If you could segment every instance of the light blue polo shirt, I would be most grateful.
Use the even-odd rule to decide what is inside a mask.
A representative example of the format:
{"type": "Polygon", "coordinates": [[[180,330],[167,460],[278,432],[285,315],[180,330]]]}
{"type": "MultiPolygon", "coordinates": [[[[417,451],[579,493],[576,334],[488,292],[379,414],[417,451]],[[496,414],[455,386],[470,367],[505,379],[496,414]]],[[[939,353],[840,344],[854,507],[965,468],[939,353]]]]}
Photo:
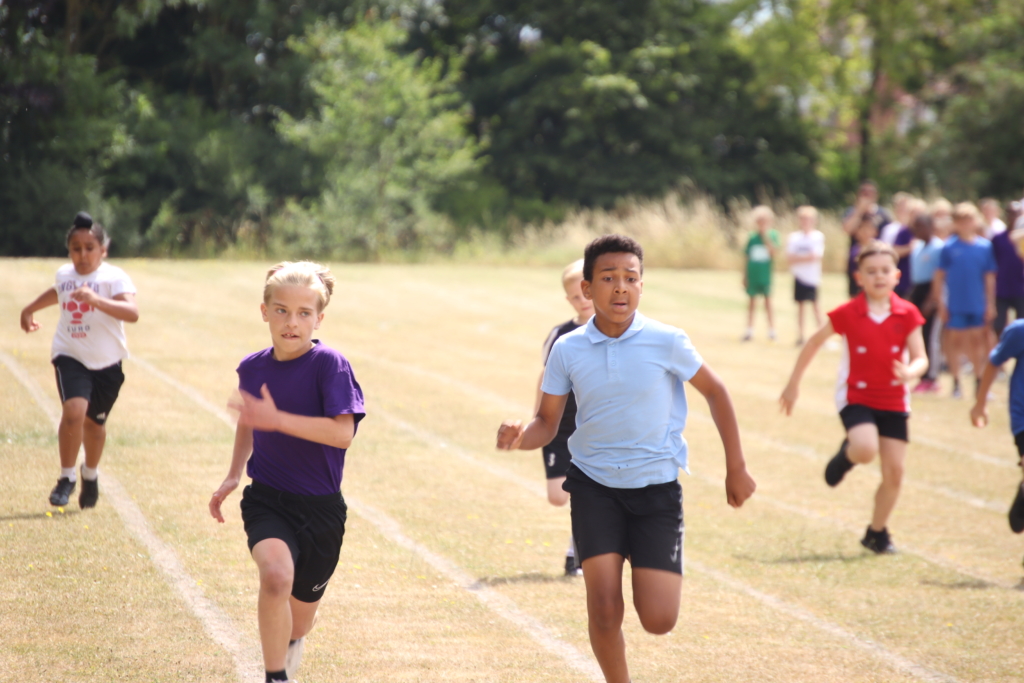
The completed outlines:
{"type": "Polygon", "coordinates": [[[687,404],[683,383],[690,380],[703,364],[703,360],[683,330],[646,318],[637,311],[633,323],[619,338],[610,338],[598,330],[592,317],[586,325],[563,336],[554,344],[545,371],[542,387],[544,393],[561,396],[573,390],[577,403],[576,430],[568,442],[573,463],[588,477],[608,487],[630,489],[674,481],[680,467],[687,471],[687,444],[681,433],[686,424],[687,404]]]}

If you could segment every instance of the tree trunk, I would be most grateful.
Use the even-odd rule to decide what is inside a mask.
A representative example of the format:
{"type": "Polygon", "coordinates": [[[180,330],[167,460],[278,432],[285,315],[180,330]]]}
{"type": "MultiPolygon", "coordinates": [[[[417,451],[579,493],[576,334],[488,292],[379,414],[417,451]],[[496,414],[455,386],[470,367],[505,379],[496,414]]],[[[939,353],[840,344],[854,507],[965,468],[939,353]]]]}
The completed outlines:
{"type": "Polygon", "coordinates": [[[82,0],[67,0],[66,11],[66,40],[67,50],[69,54],[74,54],[79,41],[81,18],[81,9],[82,0]]]}

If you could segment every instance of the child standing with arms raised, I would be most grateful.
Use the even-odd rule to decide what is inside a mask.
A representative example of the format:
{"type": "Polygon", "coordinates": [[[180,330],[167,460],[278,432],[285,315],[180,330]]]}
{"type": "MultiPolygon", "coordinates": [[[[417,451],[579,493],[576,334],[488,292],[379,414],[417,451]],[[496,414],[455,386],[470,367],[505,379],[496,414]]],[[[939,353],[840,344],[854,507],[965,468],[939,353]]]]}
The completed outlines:
{"type": "Polygon", "coordinates": [[[288,680],[298,669],[306,635],[312,627],[317,608],[338,561],[345,528],[347,509],[340,490],[345,456],[364,413],[362,392],[345,357],[311,337],[320,326],[336,280],[328,270],[316,263],[278,263],[268,272],[261,309],[264,322],[268,322],[273,346],[244,358],[238,368],[240,401],[230,405],[240,412],[229,474],[208,503],[212,517],[223,523],[222,502],[239,484],[245,465],[253,483],[244,489],[240,508],[250,551],[260,573],[258,618],[267,682],[288,680]]]}
{"type": "Polygon", "coordinates": [[[876,240],[860,251],[855,275],[862,292],[848,302],[828,313],[829,321],[811,337],[799,356],[791,377],[780,399],[781,409],[789,416],[798,398],[801,378],[819,349],[832,334],[841,334],[845,346],[835,401],[848,436],[825,470],[825,479],[829,486],[836,487],[854,465],[870,463],[876,456],[880,457],[882,480],[876,494],[872,520],[861,542],[863,546],[878,554],[895,552],[887,527],[887,522],[899,495],[909,437],[907,426],[910,408],[908,383],[924,374],[928,367],[921,330],[924,320],[917,308],[893,293],[901,275],[896,266],[898,257],[892,246],[876,240]]]}
{"type": "Polygon", "coordinates": [[[683,560],[682,490],[677,480],[679,467],[687,468],[687,445],[682,433],[688,412],[683,382],[689,382],[705,397],[725,447],[727,501],[737,508],[752,494],[756,486],[746,471],[735,414],[726,386],[704,362],[682,330],[650,320],[637,311],[642,290],[643,250],[632,238],[609,234],[592,241],[585,250],[582,289],[596,311],[585,326],[561,337],[552,347],[542,385],[543,394],[536,416],[525,428],[520,421],[505,421],[496,433],[499,450],[534,450],[555,438],[570,391],[578,402],[578,427],[568,442],[573,457],[563,487],[570,493],[573,533],[586,584],[590,642],[608,683],[629,683],[622,626],[624,608],[622,589],[623,564],[628,557],[632,566],[634,604],[644,629],[660,635],[674,628],[680,607],[683,560]]]}
{"type": "MultiPolygon", "coordinates": [[[[562,487],[571,459],[567,441],[576,429],[577,406],[573,395],[569,394],[563,415],[554,439],[542,448],[542,452],[547,481],[548,500],[552,505],[562,507],[569,501],[569,495],[562,487]]],[[[562,284],[566,295],[566,299],[576,312],[576,316],[552,329],[543,346],[543,364],[546,365],[554,343],[564,335],[584,325],[593,314],[593,303],[583,295],[581,287],[583,263],[582,259],[567,266],[562,273],[562,284]]],[[[574,543],[570,536],[565,562],[564,572],[566,576],[578,576],[583,574],[576,561],[574,543]]],[[[539,379],[535,413],[539,408],[543,393],[541,389],[544,376],[543,370],[539,379]]]]}
{"type": "Polygon", "coordinates": [[[94,507],[98,499],[98,468],[105,444],[107,419],[124,381],[122,362],[128,355],[123,322],[137,322],[139,315],[135,300],[136,289],[125,271],[104,262],[110,241],[104,229],[85,212],[79,212],[67,235],[66,242],[72,262],[61,267],[57,273],[55,286],[47,289],[21,312],[21,328],[28,333],[38,331],[41,326],[34,319],[34,313],[49,306],[60,305],[60,319],[53,339],[51,356],[62,406],[62,415],[58,431],[61,474],[49,498],[51,505],[65,506],[76,487],[77,477],[75,467],[80,448],[84,445],[85,461],[81,467],[82,481],[79,504],[82,509],[94,507]]]}
{"type": "Polygon", "coordinates": [[[776,340],[771,302],[771,289],[773,257],[780,244],[777,231],[771,228],[775,216],[770,208],[764,205],[755,207],[751,213],[751,219],[754,223],[755,229],[749,238],[745,249],[746,261],[743,280],[743,285],[749,298],[747,321],[748,325],[742,340],[747,342],[753,338],[754,316],[757,296],[763,296],[769,331],[768,335],[771,340],[776,340]]]}

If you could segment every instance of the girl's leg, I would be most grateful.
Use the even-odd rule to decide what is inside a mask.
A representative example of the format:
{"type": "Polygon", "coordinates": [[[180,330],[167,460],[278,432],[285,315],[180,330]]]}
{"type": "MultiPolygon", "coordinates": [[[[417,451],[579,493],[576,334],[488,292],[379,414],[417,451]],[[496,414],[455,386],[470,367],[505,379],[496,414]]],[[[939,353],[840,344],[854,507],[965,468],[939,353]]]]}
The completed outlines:
{"type": "Polygon", "coordinates": [[[755,303],[756,296],[750,295],[748,299],[748,310],[747,327],[748,331],[752,330],[754,325],[755,303]]]}
{"type": "Polygon", "coordinates": [[[958,385],[960,380],[960,374],[962,347],[961,340],[963,332],[960,330],[949,329],[944,336],[946,337],[944,347],[944,352],[949,369],[956,385],[958,385]]]}
{"type": "Polygon", "coordinates": [[[853,464],[869,464],[879,452],[879,438],[877,426],[873,423],[861,423],[850,428],[847,433],[849,443],[847,447],[847,457],[853,464]]]}
{"type": "Polygon", "coordinates": [[[774,332],[774,325],[773,314],[770,295],[766,294],[764,296],[764,303],[770,332],[774,332]]]}
{"type": "Polygon", "coordinates": [[[290,607],[292,626],[290,640],[297,640],[308,634],[314,625],[316,613],[319,605],[319,601],[311,603],[305,603],[290,596],[290,607]]]}
{"type": "Polygon", "coordinates": [[[258,601],[258,621],[265,668],[269,673],[284,670],[286,653],[293,630],[292,607],[290,603],[294,576],[294,566],[289,546],[281,539],[271,538],[260,541],[253,547],[252,556],[258,567],[260,576],[260,587],[258,601]]]}
{"type": "Polygon", "coordinates": [[[881,531],[886,528],[888,519],[896,504],[899,495],[904,469],[907,446],[907,442],[882,436],[879,440],[882,482],[876,492],[874,511],[870,528],[875,531],[881,531]]]}
{"type": "Polygon", "coordinates": [[[106,434],[105,426],[101,425],[86,417],[84,421],[83,430],[83,443],[85,451],[85,463],[86,467],[93,469],[97,468],[101,459],[105,442],[106,434]]]}
{"type": "Polygon", "coordinates": [[[625,654],[625,642],[621,627],[624,613],[624,604],[622,590],[622,572],[624,557],[616,553],[607,553],[585,559],[582,564],[586,589],[590,640],[593,651],[605,677],[607,683],[630,683],[625,654]]]}
{"type": "Polygon", "coordinates": [[[85,398],[76,397],[69,399],[62,404],[62,415],[58,430],[58,439],[61,464],[62,468],[74,468],[83,440],[84,425],[89,403],[85,398]]]}
{"type": "Polygon", "coordinates": [[[798,310],[797,320],[798,326],[798,342],[802,343],[804,340],[804,324],[805,302],[801,301],[797,302],[798,310]]]}
{"type": "Polygon", "coordinates": [[[569,500],[569,493],[563,490],[562,486],[566,478],[564,476],[547,480],[547,493],[549,504],[556,506],[564,506],[569,500]]]}
{"type": "Polygon", "coordinates": [[[678,618],[681,596],[682,575],[670,571],[647,568],[634,568],[632,574],[632,582],[634,597],[634,604],[641,623],[645,630],[652,634],[664,635],[673,629],[678,618]]]}

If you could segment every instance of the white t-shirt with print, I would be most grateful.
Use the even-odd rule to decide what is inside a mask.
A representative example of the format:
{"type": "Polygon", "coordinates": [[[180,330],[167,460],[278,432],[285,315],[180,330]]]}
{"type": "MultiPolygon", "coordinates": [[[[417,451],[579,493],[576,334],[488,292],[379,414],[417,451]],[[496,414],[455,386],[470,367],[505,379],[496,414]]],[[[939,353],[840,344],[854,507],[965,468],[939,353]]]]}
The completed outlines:
{"type": "Polygon", "coordinates": [[[88,286],[101,297],[110,299],[125,293],[135,294],[136,290],[130,278],[122,269],[104,262],[89,275],[79,275],[72,264],[66,264],[57,271],[55,287],[60,308],[60,319],[53,339],[51,358],[63,355],[74,358],[93,371],[111,366],[128,357],[128,352],[123,322],[86,304],[72,300],[71,294],[82,286],[88,286]]]}
{"type": "Polygon", "coordinates": [[[791,264],[790,269],[795,278],[805,285],[815,287],[820,284],[822,277],[822,270],[821,259],[824,254],[825,236],[820,230],[814,230],[808,233],[799,230],[789,234],[787,241],[787,254],[803,256],[813,255],[817,260],[795,263],[791,264]]]}

